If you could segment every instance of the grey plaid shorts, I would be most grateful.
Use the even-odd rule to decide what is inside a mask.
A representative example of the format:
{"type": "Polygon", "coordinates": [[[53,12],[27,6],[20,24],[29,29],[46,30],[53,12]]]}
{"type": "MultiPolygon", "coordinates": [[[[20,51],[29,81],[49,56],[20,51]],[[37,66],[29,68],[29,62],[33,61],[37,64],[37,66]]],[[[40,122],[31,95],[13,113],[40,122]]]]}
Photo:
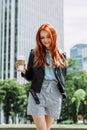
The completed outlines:
{"type": "Polygon", "coordinates": [[[57,83],[54,81],[48,81],[44,80],[42,86],[41,91],[40,93],[36,93],[40,101],[40,104],[36,104],[34,99],[32,95],[31,94],[30,92],[29,95],[28,102],[27,111],[27,115],[48,115],[54,118],[55,119],[59,119],[60,114],[61,110],[62,96],[59,91],[57,87],[57,83]]]}

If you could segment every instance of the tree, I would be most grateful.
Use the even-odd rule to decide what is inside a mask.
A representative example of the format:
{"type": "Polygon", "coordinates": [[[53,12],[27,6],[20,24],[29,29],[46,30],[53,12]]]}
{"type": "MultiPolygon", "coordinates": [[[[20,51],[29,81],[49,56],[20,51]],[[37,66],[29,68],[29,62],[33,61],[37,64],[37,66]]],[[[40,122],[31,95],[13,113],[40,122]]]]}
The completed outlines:
{"type": "MultiPolygon", "coordinates": [[[[76,62],[75,60],[70,58],[71,59],[68,59],[67,73],[66,78],[66,82],[65,87],[67,96],[67,100],[64,100],[63,102],[61,116],[62,114],[63,119],[66,117],[68,119],[72,117],[73,115],[73,108],[71,100],[76,90],[77,91],[79,89],[83,89],[86,93],[87,96],[87,72],[85,72],[85,71],[78,68],[78,66],[76,66],[76,62]]],[[[84,106],[82,100],[81,102],[79,112],[79,113],[83,114],[84,117],[83,109],[84,111],[84,106]]]]}
{"type": "Polygon", "coordinates": [[[0,105],[2,101],[3,103],[3,101],[5,97],[5,91],[3,90],[4,82],[3,80],[0,80],[0,105]]]}
{"type": "Polygon", "coordinates": [[[3,108],[5,115],[6,119],[6,123],[10,122],[9,121],[9,116],[12,116],[13,118],[17,115],[15,114],[19,114],[21,116],[26,116],[27,102],[27,98],[29,86],[30,85],[29,83],[20,85],[16,80],[17,79],[11,79],[13,80],[7,79],[6,80],[0,81],[0,101],[3,102],[3,108]]]}
{"type": "Polygon", "coordinates": [[[12,109],[15,113],[18,108],[17,101],[18,103],[19,89],[19,85],[15,79],[11,80],[10,79],[6,79],[5,81],[4,79],[3,89],[2,89],[5,93],[5,95],[3,96],[5,96],[3,100],[3,107],[6,120],[6,123],[10,122],[9,121],[9,117],[11,114],[12,109]],[[13,109],[16,104],[16,107],[15,112],[13,109]]]}

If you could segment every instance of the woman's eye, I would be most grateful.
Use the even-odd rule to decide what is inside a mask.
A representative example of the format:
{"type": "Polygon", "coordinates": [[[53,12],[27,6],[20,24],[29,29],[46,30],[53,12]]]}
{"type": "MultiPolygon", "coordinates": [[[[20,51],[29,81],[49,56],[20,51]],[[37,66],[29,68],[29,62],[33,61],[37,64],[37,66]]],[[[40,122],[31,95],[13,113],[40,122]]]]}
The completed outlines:
{"type": "Polygon", "coordinates": [[[50,38],[49,34],[47,37],[48,38],[50,38]]]}
{"type": "Polygon", "coordinates": [[[50,38],[50,35],[48,35],[46,36],[50,38]]]}
{"type": "Polygon", "coordinates": [[[44,37],[39,38],[42,39],[44,39],[44,37]]]}
{"type": "MultiPolygon", "coordinates": [[[[45,39],[45,37],[41,37],[40,39],[43,40],[41,39],[45,39]]],[[[49,36],[46,37],[47,39],[51,37],[49,36]]]]}

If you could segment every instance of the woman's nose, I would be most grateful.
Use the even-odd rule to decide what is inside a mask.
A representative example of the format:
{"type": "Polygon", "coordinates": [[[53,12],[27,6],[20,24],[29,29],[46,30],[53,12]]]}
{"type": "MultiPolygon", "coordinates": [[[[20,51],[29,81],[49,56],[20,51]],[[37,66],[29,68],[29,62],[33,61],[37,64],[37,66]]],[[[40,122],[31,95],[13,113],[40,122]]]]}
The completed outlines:
{"type": "Polygon", "coordinates": [[[47,42],[47,38],[46,39],[45,37],[44,42],[47,42]]]}

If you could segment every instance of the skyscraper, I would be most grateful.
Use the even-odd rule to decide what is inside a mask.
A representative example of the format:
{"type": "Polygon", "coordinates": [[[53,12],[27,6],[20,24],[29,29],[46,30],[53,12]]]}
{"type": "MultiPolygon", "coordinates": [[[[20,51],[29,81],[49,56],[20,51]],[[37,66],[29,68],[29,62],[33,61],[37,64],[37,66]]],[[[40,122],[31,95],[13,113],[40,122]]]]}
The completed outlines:
{"type": "Polygon", "coordinates": [[[24,55],[27,63],[27,60],[29,55],[30,49],[35,47],[35,36],[38,28],[41,24],[46,23],[50,23],[56,28],[58,35],[58,44],[61,49],[65,49],[64,48],[63,42],[64,44],[63,37],[63,0],[0,0],[0,65],[1,63],[0,69],[1,73],[0,74],[0,78],[4,79],[9,78],[11,79],[15,77],[20,78],[15,69],[15,65],[17,58],[18,55],[24,55]]]}
{"type": "Polygon", "coordinates": [[[82,69],[83,69],[83,55],[82,50],[86,48],[87,48],[87,44],[85,44],[79,43],[81,44],[77,44],[73,46],[70,50],[70,57],[76,59],[78,67],[82,69]]]}
{"type": "Polygon", "coordinates": [[[83,63],[83,68],[86,72],[87,70],[87,47],[85,48],[83,48],[82,51],[83,63]]]}
{"type": "Polygon", "coordinates": [[[0,54],[1,52],[0,56],[1,70],[1,77],[2,79],[9,78],[13,78],[17,75],[15,69],[15,63],[17,55],[17,32],[18,32],[17,28],[18,20],[17,22],[18,16],[18,9],[17,11],[18,7],[18,0],[0,0],[0,16],[1,20],[0,25],[1,26],[0,33],[1,31],[0,40],[0,47],[1,49],[0,54]]]}

